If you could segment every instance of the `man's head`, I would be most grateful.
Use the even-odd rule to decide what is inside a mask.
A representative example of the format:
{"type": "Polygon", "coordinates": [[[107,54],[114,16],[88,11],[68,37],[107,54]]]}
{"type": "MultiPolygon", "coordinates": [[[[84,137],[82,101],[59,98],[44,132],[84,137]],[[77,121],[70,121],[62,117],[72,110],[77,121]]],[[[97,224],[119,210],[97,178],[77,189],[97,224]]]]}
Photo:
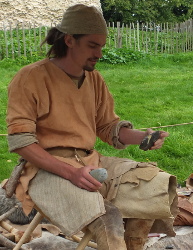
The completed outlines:
{"type": "Polygon", "coordinates": [[[107,28],[106,23],[101,11],[97,8],[93,6],[87,6],[82,4],[79,4],[72,6],[67,9],[63,16],[63,18],[60,24],[55,27],[61,32],[67,34],[96,34],[100,34],[107,35],[107,28]]]}
{"type": "Polygon", "coordinates": [[[49,57],[62,58],[68,56],[68,61],[78,65],[84,69],[89,71],[93,70],[95,65],[98,60],[102,55],[101,50],[104,45],[105,45],[107,33],[107,27],[101,11],[97,8],[92,6],[86,6],[82,4],[78,4],[68,8],[64,14],[63,18],[60,24],[50,30],[44,42],[46,42],[50,45],[52,45],[47,55],[49,57]]]}
{"type": "Polygon", "coordinates": [[[75,68],[80,69],[78,70],[84,69],[82,70],[93,71],[97,62],[102,56],[102,49],[104,46],[106,42],[106,36],[102,34],[92,34],[84,35],[78,38],[75,38],[74,36],[66,34],[64,38],[65,44],[67,45],[68,49],[66,59],[68,60],[68,64],[70,64],[75,68]]]}

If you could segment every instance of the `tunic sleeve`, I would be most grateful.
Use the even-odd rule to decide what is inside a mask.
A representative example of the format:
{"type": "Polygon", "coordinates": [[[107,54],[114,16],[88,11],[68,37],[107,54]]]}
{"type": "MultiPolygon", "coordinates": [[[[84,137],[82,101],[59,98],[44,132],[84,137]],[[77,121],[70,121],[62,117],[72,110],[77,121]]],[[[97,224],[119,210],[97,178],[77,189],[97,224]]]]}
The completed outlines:
{"type": "Polygon", "coordinates": [[[102,141],[106,142],[111,145],[113,145],[112,136],[112,130],[118,123],[120,119],[118,115],[115,114],[114,109],[114,102],[113,98],[106,85],[103,79],[99,73],[99,78],[97,82],[96,95],[96,131],[97,135],[102,141]]]}
{"type": "Polygon", "coordinates": [[[44,79],[42,79],[41,72],[35,69],[31,71],[29,65],[18,72],[11,82],[8,88],[8,97],[7,116],[6,120],[8,129],[8,134],[23,133],[27,133],[25,132],[36,134],[36,122],[38,117],[45,115],[49,111],[45,107],[49,106],[44,104],[49,101],[48,94],[45,87],[43,91],[42,85],[44,85],[44,79]],[[43,101],[40,101],[40,96],[44,95],[43,101]]]}

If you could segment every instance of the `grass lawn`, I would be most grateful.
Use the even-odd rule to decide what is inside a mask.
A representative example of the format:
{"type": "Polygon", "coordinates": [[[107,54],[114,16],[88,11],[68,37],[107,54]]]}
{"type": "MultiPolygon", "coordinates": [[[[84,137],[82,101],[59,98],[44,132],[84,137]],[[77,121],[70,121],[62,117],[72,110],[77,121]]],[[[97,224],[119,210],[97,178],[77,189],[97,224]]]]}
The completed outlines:
{"type": "MultiPolygon", "coordinates": [[[[115,100],[115,110],[122,120],[129,120],[133,123],[135,128],[144,128],[193,122],[193,76],[192,72],[193,62],[193,52],[176,55],[150,56],[137,62],[124,65],[113,65],[102,63],[97,64],[97,68],[103,76],[115,100]]],[[[124,150],[116,150],[97,139],[96,147],[102,154],[114,156],[131,158],[140,161],[156,161],[159,167],[168,172],[177,176],[179,184],[183,184],[186,179],[193,171],[193,156],[192,152],[193,146],[193,124],[188,125],[168,127],[161,129],[170,132],[170,137],[167,138],[164,145],[161,149],[153,151],[145,151],[139,150],[138,146],[133,145],[124,150]]],[[[0,120],[0,134],[6,134],[6,126],[5,122],[7,95],[6,91],[8,83],[22,65],[16,61],[7,60],[9,61],[0,61],[0,99],[1,103],[0,120]]],[[[0,181],[8,177],[11,170],[17,161],[17,155],[8,153],[6,136],[0,136],[0,150],[1,156],[0,169],[0,181]]]]}

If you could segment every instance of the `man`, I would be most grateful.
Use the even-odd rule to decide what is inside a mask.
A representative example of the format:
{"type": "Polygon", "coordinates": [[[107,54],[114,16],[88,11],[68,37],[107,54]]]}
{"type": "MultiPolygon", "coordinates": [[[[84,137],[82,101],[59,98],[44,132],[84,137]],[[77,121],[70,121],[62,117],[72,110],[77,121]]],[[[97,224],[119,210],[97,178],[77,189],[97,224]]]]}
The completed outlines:
{"type": "MultiPolygon", "coordinates": [[[[14,78],[9,86],[8,110],[7,119],[9,148],[11,152],[16,152],[28,161],[16,190],[16,195],[23,204],[23,208],[26,213],[30,212],[34,205],[40,210],[67,235],[71,235],[86,227],[92,232],[99,250],[116,249],[142,249],[152,225],[155,231],[165,232],[173,236],[172,221],[176,213],[176,206],[175,177],[163,172],[153,163],[141,163],[126,159],[101,156],[94,148],[96,137],[121,150],[131,144],[140,144],[144,137],[154,132],[150,129],[144,131],[134,130],[130,121],[122,121],[114,112],[114,106],[112,97],[100,74],[94,69],[97,62],[102,56],[102,49],[106,42],[107,30],[106,24],[101,12],[93,6],[89,7],[81,4],[77,4],[67,9],[60,24],[50,30],[44,42],[51,46],[46,59],[24,67],[14,78]],[[109,174],[107,180],[102,184],[90,175],[90,171],[100,167],[105,168],[109,174]]],[[[168,133],[161,131],[160,136],[151,149],[157,149],[161,147],[168,133]]]]}

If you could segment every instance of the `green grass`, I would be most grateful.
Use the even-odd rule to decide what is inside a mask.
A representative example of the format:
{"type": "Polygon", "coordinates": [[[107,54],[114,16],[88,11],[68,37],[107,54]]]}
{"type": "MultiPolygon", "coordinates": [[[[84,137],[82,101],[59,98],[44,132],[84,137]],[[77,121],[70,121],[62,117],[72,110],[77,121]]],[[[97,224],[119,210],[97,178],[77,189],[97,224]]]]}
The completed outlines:
{"type": "MultiPolygon", "coordinates": [[[[193,76],[192,72],[193,62],[193,52],[176,55],[147,56],[137,62],[129,63],[125,65],[112,65],[101,62],[97,67],[103,76],[115,100],[115,109],[117,114],[124,120],[129,120],[133,122],[135,128],[143,128],[184,123],[193,121],[193,76]]],[[[193,146],[193,124],[188,125],[178,126],[163,128],[162,130],[168,131],[170,135],[166,140],[164,145],[161,149],[152,151],[145,151],[139,150],[138,146],[133,145],[124,150],[116,150],[97,139],[96,149],[105,155],[131,158],[140,161],[152,161],[157,162],[159,167],[168,172],[177,176],[179,183],[184,184],[184,182],[193,171],[193,156],[192,152],[193,146]]],[[[6,92],[7,85],[13,76],[23,64],[29,63],[26,61],[13,61],[8,60],[4,61],[0,61],[0,80],[0,98],[1,102],[0,121],[0,133],[6,133],[6,126],[5,122],[7,97],[6,92]]],[[[0,180],[8,177],[17,160],[17,155],[9,153],[5,136],[1,136],[0,141],[1,163],[0,180]]]]}

